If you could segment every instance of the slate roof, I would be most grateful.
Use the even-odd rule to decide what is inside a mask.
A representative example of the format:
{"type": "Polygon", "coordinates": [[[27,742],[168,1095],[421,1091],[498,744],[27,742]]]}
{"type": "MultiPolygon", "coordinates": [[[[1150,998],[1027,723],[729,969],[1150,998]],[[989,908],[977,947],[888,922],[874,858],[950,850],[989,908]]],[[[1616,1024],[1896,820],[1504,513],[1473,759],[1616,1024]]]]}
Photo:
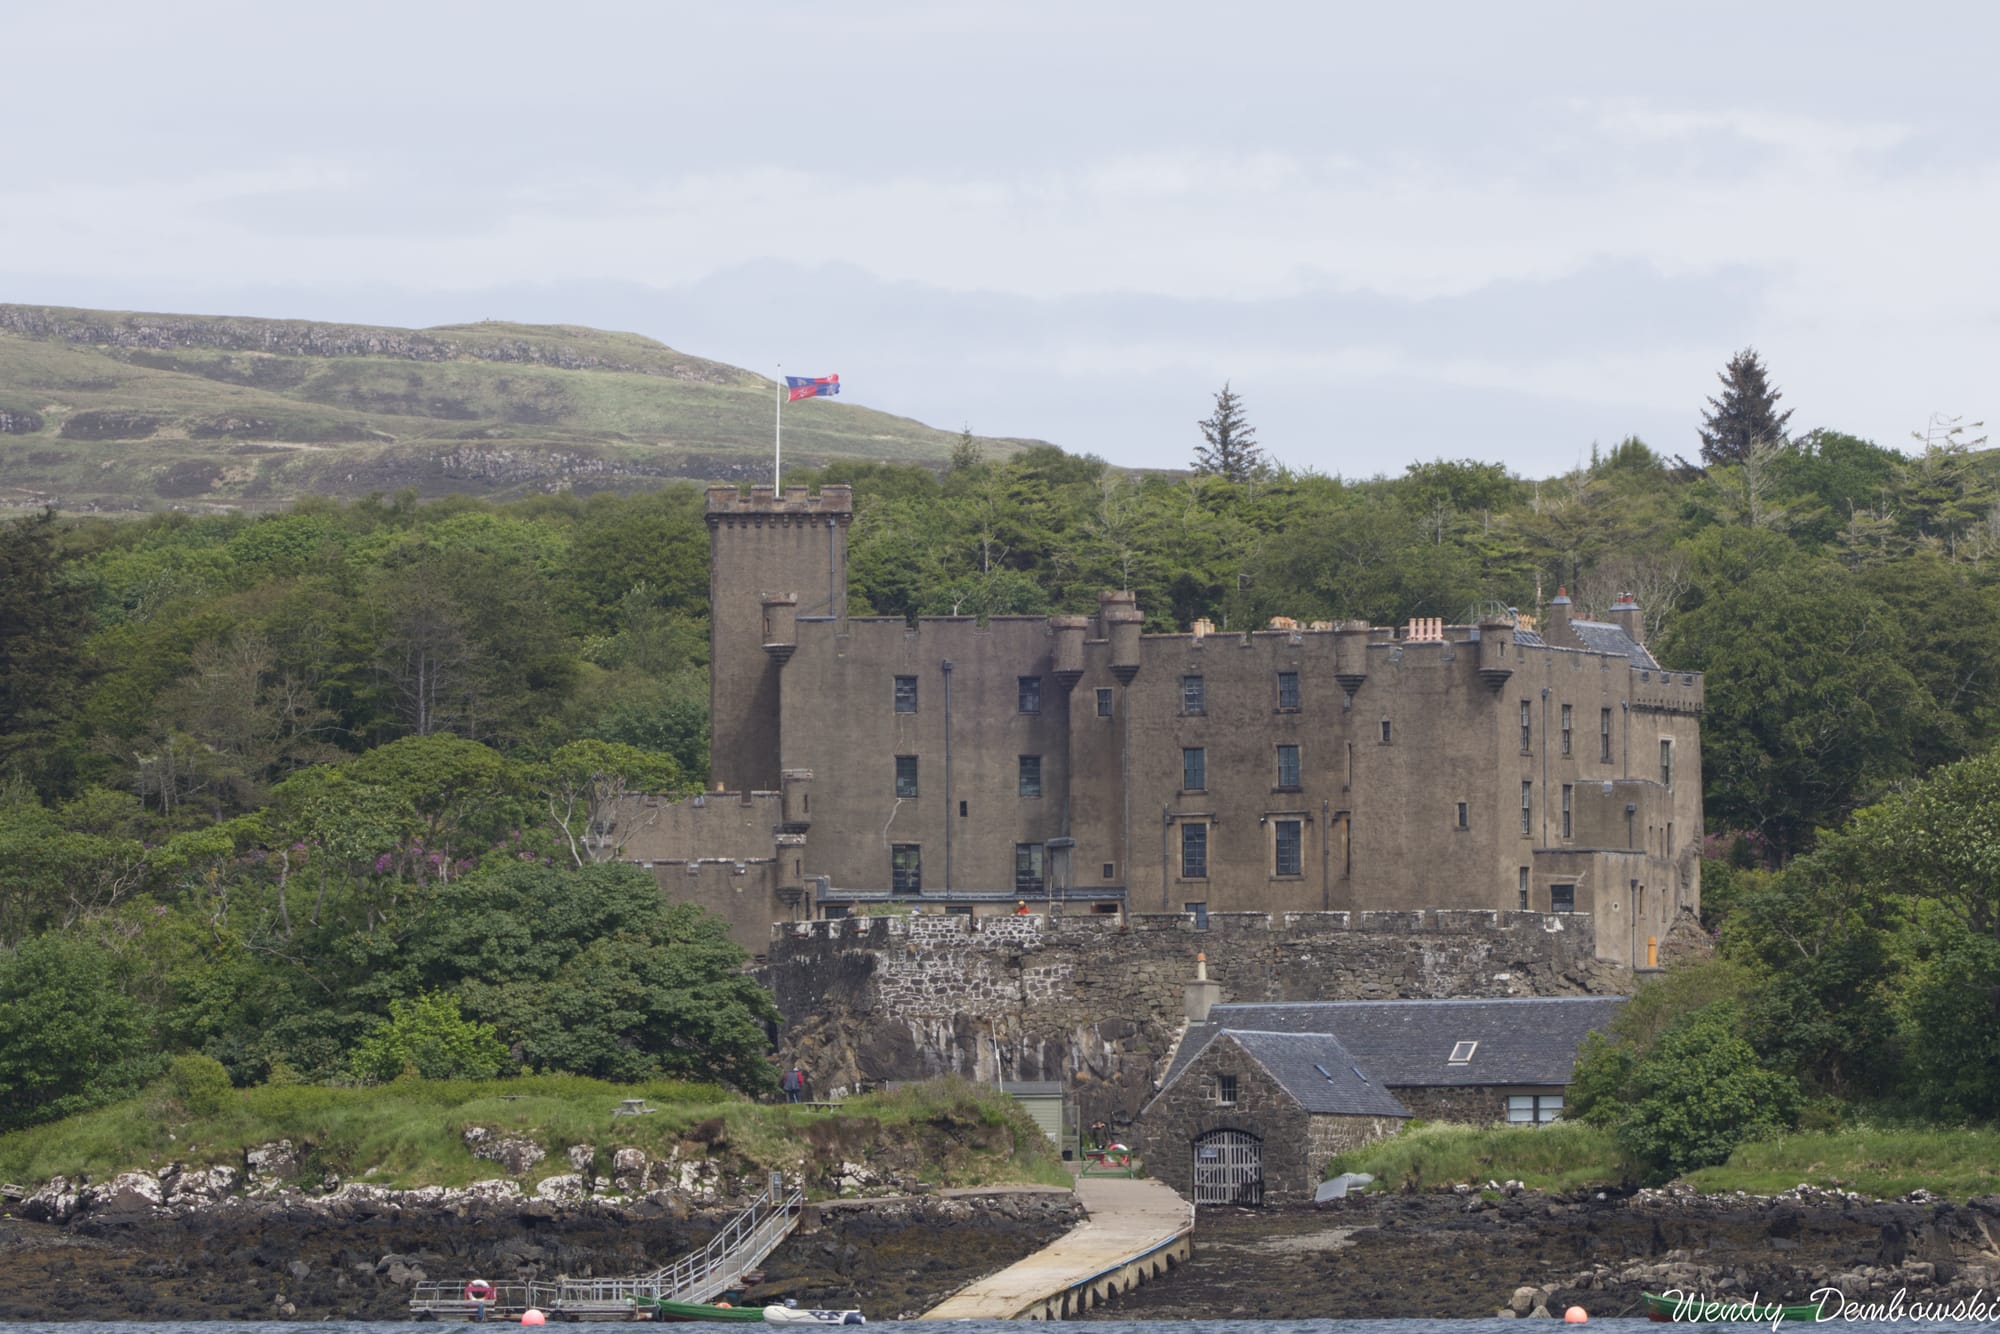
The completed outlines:
{"type": "Polygon", "coordinates": [[[1659,664],[1645,647],[1633,640],[1621,626],[1611,623],[1573,619],[1569,623],[1571,629],[1587,649],[1601,653],[1626,657],[1635,668],[1658,670],[1659,664]]]}
{"type": "Polygon", "coordinates": [[[1578,1047],[1587,1033],[1609,1025],[1624,997],[1595,997],[1230,1004],[1213,1006],[1207,1023],[1190,1027],[1161,1086],[1171,1083],[1190,1060],[1222,1031],[1239,1030],[1331,1037],[1374,1084],[1391,1088],[1508,1085],[1557,1087],[1569,1084],[1578,1047]],[[1449,1061],[1456,1044],[1476,1041],[1470,1060],[1457,1065],[1449,1061]]]}
{"type": "MultiPolygon", "coordinates": [[[[1338,1040],[1327,1035],[1232,1028],[1219,1029],[1207,1042],[1225,1038],[1232,1040],[1272,1076],[1309,1113],[1409,1118],[1412,1114],[1387,1089],[1365,1076],[1338,1040]]],[[[1161,1086],[1161,1094],[1186,1071],[1186,1063],[1176,1061],[1176,1069],[1161,1086]]]]}

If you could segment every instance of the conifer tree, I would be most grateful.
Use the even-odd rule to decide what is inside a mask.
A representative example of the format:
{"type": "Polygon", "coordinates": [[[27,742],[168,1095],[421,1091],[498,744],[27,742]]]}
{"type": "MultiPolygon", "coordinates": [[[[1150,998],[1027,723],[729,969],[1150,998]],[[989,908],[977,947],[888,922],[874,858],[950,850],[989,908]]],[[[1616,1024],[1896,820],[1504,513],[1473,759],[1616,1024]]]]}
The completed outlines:
{"type": "Polygon", "coordinates": [[[1776,406],[1782,394],[1768,384],[1767,371],[1754,348],[1746,348],[1736,354],[1718,376],[1725,390],[1720,398],[1709,397],[1701,431],[1703,463],[1712,466],[1741,462],[1759,442],[1783,443],[1791,409],[1779,412],[1776,406]]]}
{"type": "Polygon", "coordinates": [[[1255,442],[1255,428],[1248,424],[1240,397],[1236,396],[1227,381],[1216,397],[1213,417],[1198,422],[1205,444],[1197,447],[1194,463],[1196,473],[1220,476],[1234,482],[1248,481],[1262,472],[1265,466],[1260,445],[1255,442]]]}

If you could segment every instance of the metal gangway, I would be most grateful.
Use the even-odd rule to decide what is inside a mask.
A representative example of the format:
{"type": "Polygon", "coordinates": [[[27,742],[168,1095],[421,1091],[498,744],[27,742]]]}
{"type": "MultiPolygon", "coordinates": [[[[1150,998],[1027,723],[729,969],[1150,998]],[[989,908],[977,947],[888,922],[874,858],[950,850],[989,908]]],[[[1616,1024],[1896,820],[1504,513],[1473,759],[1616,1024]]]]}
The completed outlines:
{"type": "Polygon", "coordinates": [[[419,1282],[413,1290],[410,1307],[416,1318],[477,1320],[519,1315],[532,1307],[557,1320],[637,1319],[645,1316],[635,1299],[708,1302],[736,1286],[797,1227],[803,1210],[803,1188],[786,1188],[782,1173],[773,1172],[765,1190],[734,1217],[701,1249],[659,1270],[633,1277],[522,1282],[490,1282],[491,1296],[480,1300],[468,1295],[471,1280],[419,1282]]]}

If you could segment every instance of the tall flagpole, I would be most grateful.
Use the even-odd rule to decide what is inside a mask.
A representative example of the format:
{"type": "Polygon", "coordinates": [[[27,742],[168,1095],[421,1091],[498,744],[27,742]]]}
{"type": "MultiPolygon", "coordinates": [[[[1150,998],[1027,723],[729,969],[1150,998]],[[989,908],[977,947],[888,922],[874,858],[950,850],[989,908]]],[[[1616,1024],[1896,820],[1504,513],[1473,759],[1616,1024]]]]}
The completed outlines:
{"type": "Polygon", "coordinates": [[[785,383],[781,364],[779,364],[776,388],[776,405],[774,435],[774,493],[781,493],[781,462],[782,410],[785,398],[785,383]]]}

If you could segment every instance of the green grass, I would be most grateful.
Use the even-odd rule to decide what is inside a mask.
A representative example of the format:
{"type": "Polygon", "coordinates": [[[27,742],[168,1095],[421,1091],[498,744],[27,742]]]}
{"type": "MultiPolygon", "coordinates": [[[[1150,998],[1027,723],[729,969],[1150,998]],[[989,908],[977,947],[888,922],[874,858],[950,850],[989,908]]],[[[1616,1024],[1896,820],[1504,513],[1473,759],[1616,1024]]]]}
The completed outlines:
{"type": "Polygon", "coordinates": [[[1702,1191],[1746,1191],[1766,1195],[1804,1184],[1880,1197],[1898,1197],[1920,1188],[1955,1199],[2000,1192],[2000,1129],[1880,1129],[1863,1126],[1833,1132],[1792,1134],[1739,1147],[1726,1165],[1690,1173],[1686,1181],[1702,1191]]]}
{"type": "Polygon", "coordinates": [[[524,1178],[524,1184],[571,1170],[565,1150],[584,1143],[596,1147],[596,1172],[608,1175],[612,1150],[633,1146],[655,1157],[727,1157],[734,1166],[804,1172],[815,1162],[875,1159],[886,1145],[919,1165],[926,1179],[942,1186],[1069,1182],[1056,1153],[1018,1104],[990,1089],[953,1078],[850,1100],[832,1113],[779,1104],[756,1104],[711,1086],[663,1082],[626,1086],[573,1076],[542,1076],[479,1082],[406,1080],[379,1087],[269,1086],[228,1092],[208,1115],[192,1116],[164,1078],[136,1098],[96,1111],[0,1137],[0,1180],[36,1185],[56,1175],[102,1179],[121,1170],[158,1169],[169,1163],[240,1163],[245,1149],[285,1138],[306,1152],[306,1180],[328,1174],[385,1186],[460,1185],[505,1174],[498,1164],[472,1157],[462,1134],[472,1124],[525,1135],[549,1152],[524,1178]],[[653,1115],[613,1118],[612,1110],[625,1098],[646,1098],[653,1115]]]}
{"type": "MultiPolygon", "coordinates": [[[[30,308],[0,306],[0,383],[8,406],[40,413],[46,425],[36,434],[0,436],[0,493],[21,502],[54,494],[67,506],[144,507],[194,503],[271,509],[306,491],[347,496],[414,485],[427,496],[456,491],[500,495],[542,490],[556,477],[590,488],[639,489],[669,478],[708,480],[752,473],[769,458],[775,389],[763,376],[682,353],[642,336],[572,327],[486,323],[421,331],[207,317],[137,317],[121,312],[69,311],[64,318],[103,341],[23,335],[6,329],[7,319],[30,308]],[[310,328],[326,342],[365,336],[457,345],[456,357],[423,361],[376,354],[304,355],[245,350],[273,328],[310,328]],[[74,438],[83,413],[137,412],[160,420],[144,438],[109,442],[74,438]],[[529,475],[505,478],[441,472],[438,455],[506,450],[529,475]],[[171,321],[188,346],[127,348],[109,340],[123,326],[171,321]],[[565,364],[487,359],[476,352],[519,356],[523,348],[565,364]],[[190,494],[186,479],[212,464],[213,480],[190,494]],[[228,436],[211,437],[223,418],[240,424],[228,436]]],[[[785,453],[802,466],[849,460],[942,463],[958,435],[850,403],[813,401],[787,405],[785,453]]],[[[982,440],[988,457],[1005,457],[1029,441],[982,440]]]]}
{"type": "Polygon", "coordinates": [[[1560,1122],[1549,1126],[1484,1128],[1440,1123],[1415,1123],[1396,1136],[1335,1157],[1326,1175],[1363,1171],[1376,1177],[1375,1190],[1424,1189],[1463,1183],[1483,1186],[1488,1181],[1518,1180],[1533,1190],[1564,1191],[1621,1183],[1626,1177],[1610,1133],[1585,1124],[1560,1122]]]}
{"type": "MultiPolygon", "coordinates": [[[[1799,1133],[1740,1146],[1726,1164],[1691,1173],[1682,1182],[1704,1193],[1744,1192],[1769,1195],[1805,1184],[1891,1199],[1920,1188],[1955,1199],[2000,1192],[2000,1130],[1912,1130],[1859,1127],[1828,1133],[1799,1133]]],[[[1363,1171],[1376,1177],[1375,1190],[1426,1189],[1464,1183],[1482,1187],[1489,1181],[1517,1180],[1532,1189],[1556,1192],[1627,1185],[1639,1178],[1619,1154],[1610,1132],[1579,1123],[1560,1122],[1546,1127],[1481,1128],[1418,1122],[1397,1136],[1336,1157],[1326,1175],[1363,1171]]]]}

